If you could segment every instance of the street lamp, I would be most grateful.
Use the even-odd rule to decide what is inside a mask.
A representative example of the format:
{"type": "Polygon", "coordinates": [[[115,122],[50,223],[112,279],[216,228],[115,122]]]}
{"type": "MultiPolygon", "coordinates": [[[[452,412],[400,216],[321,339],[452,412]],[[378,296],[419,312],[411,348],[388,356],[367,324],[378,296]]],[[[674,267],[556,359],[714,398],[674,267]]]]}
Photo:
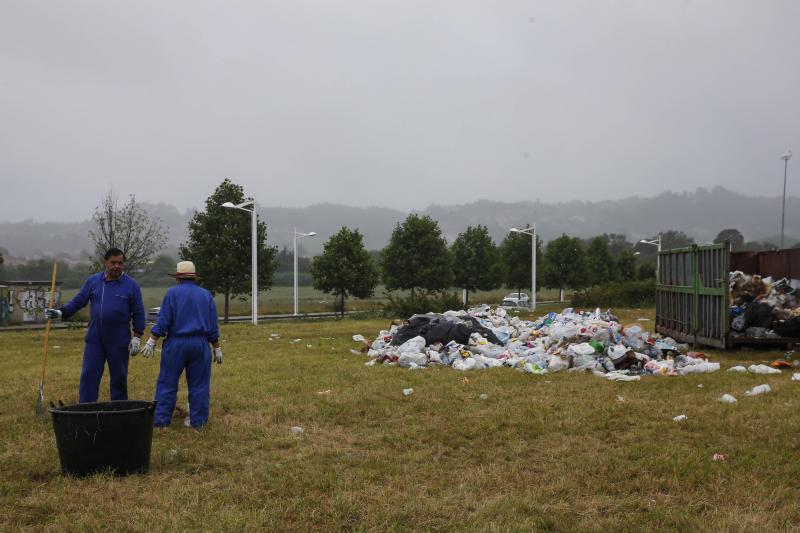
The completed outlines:
{"type": "Polygon", "coordinates": [[[312,237],[316,235],[316,232],[310,232],[306,233],[298,232],[295,226],[294,231],[294,293],[293,297],[294,309],[294,315],[299,315],[298,290],[298,268],[297,245],[297,239],[305,237],[312,237]]]}
{"type": "Polygon", "coordinates": [[[657,246],[657,256],[656,279],[657,284],[658,280],[660,271],[660,253],[662,250],[662,246],[661,233],[659,233],[657,239],[650,241],[642,238],[639,242],[640,243],[657,246]]]}
{"type": "Polygon", "coordinates": [[[236,205],[231,202],[226,202],[221,205],[225,208],[236,209],[251,213],[251,275],[252,279],[251,298],[251,304],[252,324],[257,325],[258,321],[257,292],[257,217],[255,200],[253,199],[236,205]],[[247,206],[252,206],[252,209],[246,209],[247,206]]]}
{"type": "Polygon", "coordinates": [[[781,224],[781,233],[780,248],[783,249],[784,247],[784,231],[785,209],[786,187],[788,166],[788,162],[791,158],[792,152],[789,150],[780,157],[784,160],[785,166],[784,174],[783,193],[782,211],[781,224]]]}
{"type": "Polygon", "coordinates": [[[532,260],[531,273],[532,277],[531,284],[531,294],[530,305],[532,310],[535,310],[536,306],[536,237],[535,224],[530,227],[522,230],[515,228],[510,228],[509,232],[512,232],[530,235],[532,239],[532,245],[531,250],[532,260]]]}

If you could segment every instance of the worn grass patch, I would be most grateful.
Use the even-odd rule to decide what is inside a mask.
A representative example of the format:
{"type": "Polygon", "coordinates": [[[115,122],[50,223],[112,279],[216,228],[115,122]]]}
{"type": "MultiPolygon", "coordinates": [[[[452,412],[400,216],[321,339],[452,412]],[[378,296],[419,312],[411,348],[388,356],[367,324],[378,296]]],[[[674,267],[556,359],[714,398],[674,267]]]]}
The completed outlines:
{"type": "MultiPolygon", "coordinates": [[[[477,530],[782,530],[800,526],[800,511],[796,505],[800,383],[790,382],[791,372],[776,376],[739,375],[723,371],[736,363],[775,359],[783,351],[711,353],[724,367],[717,374],[670,378],[651,377],[635,383],[613,383],[585,374],[526,375],[507,368],[463,373],[444,367],[413,371],[392,367],[364,367],[366,357],[350,354],[354,332],[370,337],[388,324],[384,320],[348,320],[235,325],[223,327],[224,365],[213,368],[210,425],[200,433],[183,427],[180,418],[172,430],[154,435],[150,474],[119,478],[102,475],[77,480],[60,474],[51,422],[35,418],[33,411],[43,332],[0,333],[0,529],[61,531],[82,530],[477,530]],[[772,394],[750,398],[743,391],[764,382],[773,386],[772,394]],[[725,392],[740,400],[732,406],[716,401],[725,392]],[[715,452],[727,455],[726,462],[711,461],[715,452]],[[304,427],[302,436],[291,435],[291,426],[304,427]],[[679,413],[689,417],[682,424],[671,421],[679,413]],[[414,395],[403,397],[402,388],[414,387],[414,395]]],[[[52,333],[46,398],[76,401],[82,346],[82,331],[59,330],[52,333]]],[[[159,362],[137,358],[130,361],[131,398],[152,398],[159,362]]],[[[621,312],[624,323],[650,318],[642,327],[652,329],[653,310],[621,312]]],[[[186,409],[186,389],[181,390],[178,406],[186,409]]],[[[101,386],[101,398],[108,398],[107,375],[101,386]]]]}

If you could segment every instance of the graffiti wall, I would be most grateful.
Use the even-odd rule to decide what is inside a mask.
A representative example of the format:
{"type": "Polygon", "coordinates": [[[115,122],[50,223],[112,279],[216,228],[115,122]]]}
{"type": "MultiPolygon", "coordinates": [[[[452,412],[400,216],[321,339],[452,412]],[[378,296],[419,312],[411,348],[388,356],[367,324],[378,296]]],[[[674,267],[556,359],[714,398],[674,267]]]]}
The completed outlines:
{"type": "MultiPolygon", "coordinates": [[[[9,324],[21,324],[28,323],[45,322],[44,310],[49,306],[50,293],[50,289],[49,285],[26,285],[22,286],[15,286],[9,287],[9,324]]],[[[56,288],[54,295],[54,307],[59,306],[61,301],[61,288],[56,288]]]]}

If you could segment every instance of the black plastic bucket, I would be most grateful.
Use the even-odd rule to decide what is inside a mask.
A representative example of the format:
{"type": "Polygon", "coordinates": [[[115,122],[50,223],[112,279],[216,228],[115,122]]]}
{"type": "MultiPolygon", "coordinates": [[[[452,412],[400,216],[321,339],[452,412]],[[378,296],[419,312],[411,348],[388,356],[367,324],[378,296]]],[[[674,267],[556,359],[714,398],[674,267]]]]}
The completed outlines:
{"type": "Polygon", "coordinates": [[[141,401],[128,400],[120,401],[89,403],[55,407],[50,409],[62,471],[77,476],[84,476],[99,472],[111,471],[116,475],[122,476],[134,473],[145,473],[149,470],[155,401],[141,401]]]}

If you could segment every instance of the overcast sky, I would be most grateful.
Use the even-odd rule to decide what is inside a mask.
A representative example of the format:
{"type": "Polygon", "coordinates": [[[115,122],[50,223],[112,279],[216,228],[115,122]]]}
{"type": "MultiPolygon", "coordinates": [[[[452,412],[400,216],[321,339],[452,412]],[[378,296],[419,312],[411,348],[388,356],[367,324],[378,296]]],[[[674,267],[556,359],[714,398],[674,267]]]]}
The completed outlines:
{"type": "Polygon", "coordinates": [[[800,1],[706,1],[481,1],[379,0],[343,1],[62,1],[0,0],[0,220],[86,220],[110,186],[123,197],[134,192],[140,201],[170,203],[182,210],[201,206],[225,176],[238,183],[263,206],[303,206],[323,202],[421,209],[432,203],[457,204],[479,199],[559,201],[573,199],[603,199],[723,185],[736,191],[767,196],[781,195],[783,174],[782,152],[793,147],[797,154],[789,168],[789,194],[800,196],[800,1]]]}

